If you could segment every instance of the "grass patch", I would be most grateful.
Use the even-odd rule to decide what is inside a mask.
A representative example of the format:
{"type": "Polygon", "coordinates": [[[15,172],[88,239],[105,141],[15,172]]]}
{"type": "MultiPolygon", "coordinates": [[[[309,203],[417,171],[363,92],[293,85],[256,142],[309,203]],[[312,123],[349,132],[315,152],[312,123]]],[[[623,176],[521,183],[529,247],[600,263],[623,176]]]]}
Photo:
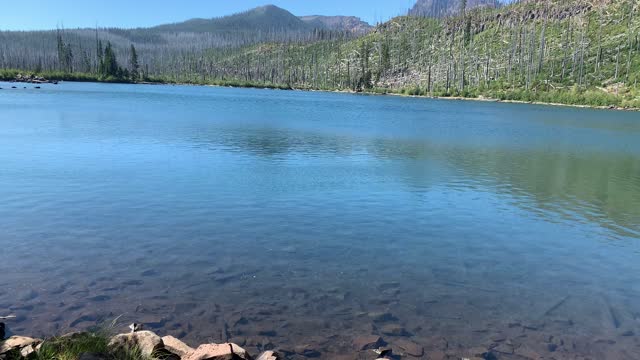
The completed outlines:
{"type": "MultiPolygon", "coordinates": [[[[81,355],[86,353],[99,355],[110,360],[151,360],[151,358],[144,356],[138,348],[114,350],[108,346],[111,337],[105,332],[95,332],[77,333],[55,338],[46,339],[42,344],[39,350],[29,355],[26,360],[78,360],[81,355]]],[[[23,360],[18,350],[7,354],[6,360],[23,360]]]]}

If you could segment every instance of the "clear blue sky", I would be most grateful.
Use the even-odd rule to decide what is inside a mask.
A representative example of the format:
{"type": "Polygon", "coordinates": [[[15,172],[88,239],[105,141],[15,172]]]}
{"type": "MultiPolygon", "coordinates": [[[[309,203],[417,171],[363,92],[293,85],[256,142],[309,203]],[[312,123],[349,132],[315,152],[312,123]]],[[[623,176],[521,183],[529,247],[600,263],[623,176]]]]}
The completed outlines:
{"type": "Polygon", "coordinates": [[[0,30],[21,30],[54,29],[59,25],[69,28],[98,26],[103,27],[143,27],[186,20],[195,17],[208,18],[226,15],[263,5],[272,4],[282,7],[297,15],[355,15],[373,24],[379,21],[384,21],[393,16],[404,14],[416,0],[1,0],[2,10],[0,14],[0,30]]]}

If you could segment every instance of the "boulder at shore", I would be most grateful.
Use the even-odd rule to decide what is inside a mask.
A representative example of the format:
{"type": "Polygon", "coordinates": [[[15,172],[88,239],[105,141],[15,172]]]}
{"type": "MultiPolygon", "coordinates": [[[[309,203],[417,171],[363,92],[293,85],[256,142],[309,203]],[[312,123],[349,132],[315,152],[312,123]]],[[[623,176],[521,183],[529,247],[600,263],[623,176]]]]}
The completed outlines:
{"type": "Polygon", "coordinates": [[[223,344],[209,344],[201,345],[192,353],[182,360],[253,360],[246,351],[237,344],[229,343],[225,343],[223,344]]]}
{"type": "Polygon", "coordinates": [[[151,357],[155,353],[164,349],[164,344],[161,338],[151,331],[140,331],[131,333],[117,335],[113,337],[109,343],[109,346],[116,350],[128,350],[136,348],[140,349],[143,356],[151,357]]]}
{"type": "Polygon", "coordinates": [[[164,348],[171,353],[176,355],[182,358],[186,357],[189,354],[193,353],[195,350],[180,340],[172,336],[163,336],[162,340],[164,344],[164,348]]]}
{"type": "Polygon", "coordinates": [[[0,355],[8,353],[17,350],[27,355],[34,351],[35,347],[36,346],[43,341],[42,340],[28,337],[18,336],[13,336],[5,340],[0,340],[0,355]]]}
{"type": "Polygon", "coordinates": [[[267,351],[263,353],[256,359],[259,360],[280,360],[280,358],[277,353],[276,353],[272,351],[267,351]]]}

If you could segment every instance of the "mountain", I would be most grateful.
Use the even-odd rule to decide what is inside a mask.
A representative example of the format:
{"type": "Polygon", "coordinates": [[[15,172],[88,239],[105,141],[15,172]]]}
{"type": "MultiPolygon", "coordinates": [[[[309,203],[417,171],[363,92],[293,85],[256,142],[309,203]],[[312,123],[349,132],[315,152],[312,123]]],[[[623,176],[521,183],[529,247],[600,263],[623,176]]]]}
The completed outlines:
{"type": "Polygon", "coordinates": [[[237,31],[244,32],[307,32],[320,29],[361,34],[365,33],[372,29],[372,26],[356,17],[350,16],[321,16],[317,15],[297,17],[288,11],[274,5],[266,5],[243,12],[224,17],[208,19],[197,18],[178,23],[156,26],[150,30],[165,32],[188,32],[192,33],[225,32],[237,31]]]}
{"type": "Polygon", "coordinates": [[[328,16],[313,15],[309,16],[301,16],[300,19],[310,25],[319,28],[325,28],[330,30],[352,32],[352,33],[363,34],[368,32],[373,28],[371,25],[357,17],[351,16],[328,16]]]}
{"type": "MultiPolygon", "coordinates": [[[[409,15],[414,16],[437,18],[449,16],[458,14],[461,9],[462,0],[418,0],[417,2],[409,12],[409,15]]],[[[498,8],[502,4],[497,0],[467,0],[466,8],[469,9],[480,7],[498,8]]]]}
{"type": "Polygon", "coordinates": [[[312,30],[312,26],[286,10],[273,5],[268,5],[259,7],[240,13],[218,18],[206,19],[192,19],[184,22],[157,26],[151,29],[159,31],[184,32],[200,33],[207,32],[238,31],[308,31],[312,30]]]}
{"type": "MultiPolygon", "coordinates": [[[[319,26],[353,29],[353,18],[297,17],[273,5],[222,18],[195,20],[148,29],[88,29],[36,32],[0,32],[0,78],[10,79],[25,71],[65,79],[81,76],[85,79],[115,80],[104,76],[96,46],[111,43],[119,64],[130,71],[137,67],[140,78],[176,82],[249,86],[387,92],[443,96],[482,97],[511,100],[640,107],[640,19],[637,0],[592,0],[514,1],[500,7],[496,1],[468,0],[471,7],[484,7],[485,11],[469,11],[466,15],[435,19],[418,16],[402,16],[394,18],[361,36],[329,31],[317,31],[319,26]],[[131,45],[135,45],[139,67],[130,66],[131,45]]],[[[414,13],[437,16],[454,13],[460,0],[420,0],[414,13]]],[[[124,68],[117,80],[128,78],[124,68]]]]}

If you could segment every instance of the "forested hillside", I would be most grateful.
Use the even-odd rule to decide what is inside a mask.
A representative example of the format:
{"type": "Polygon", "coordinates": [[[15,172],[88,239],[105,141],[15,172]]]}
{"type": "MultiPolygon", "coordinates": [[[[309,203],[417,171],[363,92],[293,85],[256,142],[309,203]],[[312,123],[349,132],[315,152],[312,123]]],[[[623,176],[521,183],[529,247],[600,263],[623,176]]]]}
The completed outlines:
{"type": "Polygon", "coordinates": [[[467,10],[480,7],[498,8],[502,4],[497,0],[418,0],[414,6],[409,10],[409,15],[413,16],[430,17],[444,17],[456,15],[459,15],[462,9],[466,9],[467,10]]]}
{"type": "MultiPolygon", "coordinates": [[[[486,6],[467,8],[462,0],[459,15],[440,18],[398,17],[378,26],[366,35],[355,38],[350,34],[317,31],[305,38],[216,46],[188,38],[212,34],[176,33],[174,40],[166,33],[153,40],[138,42],[112,32],[99,32],[98,36],[103,43],[135,43],[144,77],[160,78],[166,81],[254,86],[272,86],[317,89],[392,92],[420,95],[477,97],[483,96],[501,99],[640,107],[637,84],[640,73],[640,30],[639,3],[634,0],[526,0],[495,8],[486,6]]],[[[15,48],[18,34],[0,34],[0,67],[36,70],[38,60],[44,57],[42,49],[55,44],[55,33],[41,36],[24,51],[11,53],[8,49],[15,48]]],[[[55,63],[48,62],[47,70],[94,72],[99,62],[91,53],[96,41],[88,42],[74,31],[65,31],[62,41],[74,50],[73,67],[66,68],[59,54],[55,63]]],[[[115,52],[122,63],[130,56],[130,48],[120,46],[115,52]]]]}
{"type": "Polygon", "coordinates": [[[192,19],[184,22],[162,25],[150,28],[125,29],[111,28],[89,29],[60,29],[48,31],[0,31],[0,69],[16,69],[40,72],[69,72],[99,75],[100,64],[98,42],[110,43],[115,54],[123,62],[131,56],[132,45],[137,51],[143,76],[178,75],[184,72],[184,67],[192,68],[192,64],[186,64],[185,59],[198,59],[202,63],[205,53],[212,49],[226,50],[261,43],[310,43],[326,40],[341,39],[346,42],[369,31],[371,26],[357,18],[344,16],[327,17],[313,16],[298,17],[283,9],[272,5],[268,5],[224,17],[208,19],[192,19]]]}

